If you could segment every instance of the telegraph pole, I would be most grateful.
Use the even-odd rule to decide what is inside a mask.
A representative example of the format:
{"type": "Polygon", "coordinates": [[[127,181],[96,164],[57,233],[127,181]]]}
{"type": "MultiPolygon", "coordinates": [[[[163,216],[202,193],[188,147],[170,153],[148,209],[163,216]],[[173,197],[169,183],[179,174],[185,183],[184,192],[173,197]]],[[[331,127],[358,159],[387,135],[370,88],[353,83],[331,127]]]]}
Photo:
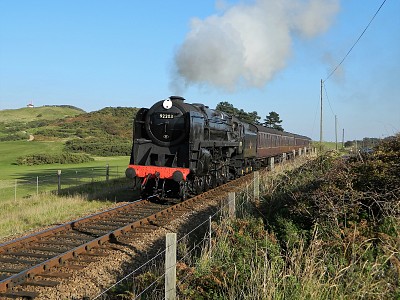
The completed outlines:
{"type": "Polygon", "coordinates": [[[342,136],[342,148],[344,148],[344,131],[345,131],[343,127],[342,136]]]}
{"type": "Polygon", "coordinates": [[[338,150],[338,146],[337,131],[337,117],[335,114],[335,145],[336,151],[338,150]]]}
{"type": "Polygon", "coordinates": [[[323,107],[322,94],[323,82],[321,78],[320,95],[320,152],[322,152],[322,148],[323,132],[323,107]]]}

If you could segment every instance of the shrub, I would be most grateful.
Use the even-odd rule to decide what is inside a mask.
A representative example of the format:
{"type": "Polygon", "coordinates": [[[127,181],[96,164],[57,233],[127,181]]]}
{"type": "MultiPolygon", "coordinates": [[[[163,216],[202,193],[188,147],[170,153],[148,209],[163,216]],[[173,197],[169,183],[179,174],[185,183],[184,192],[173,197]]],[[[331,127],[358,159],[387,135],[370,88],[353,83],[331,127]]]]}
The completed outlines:
{"type": "Polygon", "coordinates": [[[37,154],[22,156],[17,158],[17,165],[35,165],[52,164],[56,163],[63,164],[74,164],[87,162],[95,160],[87,154],[79,153],[61,153],[59,154],[37,154]]]}
{"type": "Polygon", "coordinates": [[[28,134],[25,132],[18,132],[20,133],[11,134],[7,135],[0,138],[0,141],[12,141],[23,140],[27,140],[29,138],[29,134],[28,134]]]}
{"type": "Polygon", "coordinates": [[[114,137],[114,138],[101,139],[97,138],[85,139],[77,139],[71,140],[66,142],[65,149],[72,152],[83,152],[99,156],[125,156],[130,155],[131,151],[131,143],[124,139],[114,137]]]}

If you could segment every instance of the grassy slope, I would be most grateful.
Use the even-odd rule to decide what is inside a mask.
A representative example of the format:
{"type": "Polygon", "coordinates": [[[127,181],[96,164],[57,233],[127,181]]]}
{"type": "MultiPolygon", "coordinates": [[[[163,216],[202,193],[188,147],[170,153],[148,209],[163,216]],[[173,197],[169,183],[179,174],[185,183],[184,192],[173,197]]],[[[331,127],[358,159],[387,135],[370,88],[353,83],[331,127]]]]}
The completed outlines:
{"type": "Polygon", "coordinates": [[[7,123],[15,121],[19,121],[26,122],[38,120],[52,120],[59,119],[70,116],[76,116],[84,113],[84,111],[78,108],[54,106],[41,106],[43,107],[27,108],[14,109],[4,110],[0,110],[0,122],[4,122],[7,123]]]}

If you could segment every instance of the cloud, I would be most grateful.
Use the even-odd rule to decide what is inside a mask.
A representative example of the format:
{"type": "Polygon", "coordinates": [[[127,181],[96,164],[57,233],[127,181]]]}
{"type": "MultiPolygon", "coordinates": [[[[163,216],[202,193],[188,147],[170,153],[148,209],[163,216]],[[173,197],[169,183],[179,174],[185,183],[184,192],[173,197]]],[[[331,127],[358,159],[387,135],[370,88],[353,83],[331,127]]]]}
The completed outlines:
{"type": "Polygon", "coordinates": [[[309,39],[327,31],[339,7],[338,0],[258,0],[227,6],[226,2],[218,1],[217,6],[222,10],[220,14],[207,17],[203,20],[196,18],[191,21],[191,29],[182,44],[177,51],[174,58],[174,72],[172,79],[171,86],[178,87],[193,85],[203,85],[212,86],[233,92],[240,87],[253,87],[260,88],[270,81],[277,72],[285,67],[292,52],[292,40],[294,36],[309,39]]]}

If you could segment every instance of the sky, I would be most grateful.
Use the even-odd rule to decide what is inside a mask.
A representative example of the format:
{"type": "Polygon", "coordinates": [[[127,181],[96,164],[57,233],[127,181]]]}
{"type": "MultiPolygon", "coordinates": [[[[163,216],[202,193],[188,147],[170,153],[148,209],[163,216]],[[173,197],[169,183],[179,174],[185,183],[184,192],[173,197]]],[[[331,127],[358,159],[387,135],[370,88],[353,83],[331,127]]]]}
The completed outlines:
{"type": "Polygon", "coordinates": [[[248,112],[257,111],[262,121],[272,111],[279,113],[284,130],[308,136],[318,141],[320,137],[320,104],[322,79],[323,127],[323,141],[335,141],[335,115],[337,119],[336,129],[338,142],[344,141],[372,137],[382,138],[400,132],[400,17],[400,0],[387,0],[360,39],[356,42],[384,0],[208,0],[194,1],[172,0],[118,0],[57,0],[0,0],[0,110],[21,108],[32,102],[35,106],[52,105],[73,105],[88,112],[107,107],[149,107],[154,103],[173,95],[184,96],[187,103],[202,103],[214,109],[219,102],[226,101],[248,112]],[[345,60],[340,63],[350,50],[345,60]]]}

